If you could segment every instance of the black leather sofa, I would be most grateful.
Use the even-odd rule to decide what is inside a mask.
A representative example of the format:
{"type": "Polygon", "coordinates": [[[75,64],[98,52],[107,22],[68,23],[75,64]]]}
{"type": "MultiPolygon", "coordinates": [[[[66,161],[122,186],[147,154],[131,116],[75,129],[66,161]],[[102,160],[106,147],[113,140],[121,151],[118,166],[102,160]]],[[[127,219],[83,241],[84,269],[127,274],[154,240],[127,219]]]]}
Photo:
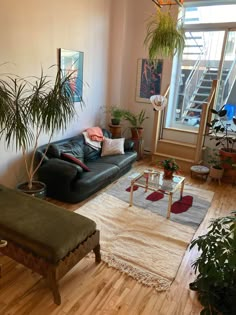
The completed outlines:
{"type": "MultiPolygon", "coordinates": [[[[133,149],[133,142],[130,140],[125,140],[124,147],[125,154],[105,156],[101,156],[101,149],[95,150],[85,143],[83,134],[70,138],[51,143],[45,156],[46,144],[37,149],[36,156],[37,162],[42,156],[44,157],[43,162],[38,170],[38,179],[47,185],[47,196],[66,202],[74,203],[79,202],[85,199],[114,181],[131,169],[132,163],[137,159],[137,154],[133,149]],[[84,171],[77,165],[62,159],[62,153],[71,153],[85,163],[90,170],[91,171],[84,171]]],[[[103,128],[103,133],[106,138],[111,138],[111,133],[107,130],[103,128]]]]}

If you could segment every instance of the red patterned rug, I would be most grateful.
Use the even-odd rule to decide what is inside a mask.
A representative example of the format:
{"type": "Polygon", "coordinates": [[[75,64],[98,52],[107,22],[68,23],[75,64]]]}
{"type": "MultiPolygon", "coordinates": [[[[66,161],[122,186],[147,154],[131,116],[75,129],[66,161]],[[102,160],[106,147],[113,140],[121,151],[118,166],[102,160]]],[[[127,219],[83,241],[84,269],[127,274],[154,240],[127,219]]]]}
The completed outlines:
{"type": "MultiPolygon", "coordinates": [[[[173,195],[173,203],[172,203],[170,220],[183,224],[191,226],[196,229],[204,218],[211,203],[214,193],[210,191],[205,190],[186,185],[185,185],[182,199],[180,201],[180,192],[176,191],[173,195]]],[[[162,191],[154,192],[149,190],[145,193],[145,189],[141,187],[135,186],[133,193],[133,205],[144,209],[160,215],[166,218],[168,206],[169,196],[162,193],[162,191]]],[[[116,182],[107,189],[105,192],[129,203],[130,197],[130,179],[126,177],[123,177],[116,182]]]]}

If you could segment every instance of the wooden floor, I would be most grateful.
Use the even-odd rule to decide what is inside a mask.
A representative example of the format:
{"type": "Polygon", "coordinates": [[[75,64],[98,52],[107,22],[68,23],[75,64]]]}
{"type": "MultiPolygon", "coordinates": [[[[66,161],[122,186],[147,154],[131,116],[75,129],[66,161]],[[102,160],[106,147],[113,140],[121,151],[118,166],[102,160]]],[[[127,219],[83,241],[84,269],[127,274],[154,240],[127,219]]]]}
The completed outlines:
{"type": "MultiPolygon", "coordinates": [[[[25,314],[52,315],[65,315],[69,314],[86,315],[152,315],[156,314],[161,315],[181,315],[200,314],[201,306],[198,302],[195,293],[188,289],[188,285],[195,277],[191,268],[191,263],[196,257],[197,251],[187,251],[180,267],[176,278],[169,291],[158,293],[154,289],[143,286],[136,281],[114,269],[108,267],[103,263],[96,265],[90,258],[85,258],[60,281],[60,289],[62,300],[61,306],[56,306],[53,302],[50,290],[47,287],[45,281],[41,277],[6,257],[0,255],[0,261],[2,265],[2,277],[0,280],[0,315],[21,315],[25,314]]],[[[210,219],[216,217],[228,214],[232,211],[236,209],[236,187],[228,184],[223,184],[220,186],[215,182],[211,182],[196,178],[192,179],[187,176],[186,184],[215,192],[213,201],[205,219],[195,235],[204,234],[210,219]]],[[[75,210],[84,203],[70,205],[57,202],[57,204],[61,205],[70,210],[75,210]]],[[[138,169],[144,162],[138,162],[134,167],[138,169]]],[[[148,164],[147,159],[144,163],[148,164]]]]}

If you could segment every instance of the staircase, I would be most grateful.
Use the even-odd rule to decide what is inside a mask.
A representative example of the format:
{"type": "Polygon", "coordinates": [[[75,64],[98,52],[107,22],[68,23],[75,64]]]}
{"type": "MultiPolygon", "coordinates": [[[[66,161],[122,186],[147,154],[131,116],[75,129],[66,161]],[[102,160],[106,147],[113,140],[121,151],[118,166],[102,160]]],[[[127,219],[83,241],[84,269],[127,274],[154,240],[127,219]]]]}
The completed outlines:
{"type": "MultiPolygon", "coordinates": [[[[202,74],[197,84],[193,93],[192,94],[190,99],[186,105],[182,117],[183,123],[198,127],[199,125],[202,109],[202,104],[203,104],[208,100],[210,93],[212,85],[212,81],[217,79],[218,72],[218,68],[206,68],[202,73],[202,74]]],[[[222,80],[225,80],[229,72],[229,70],[224,70],[222,74],[222,80]]]]}

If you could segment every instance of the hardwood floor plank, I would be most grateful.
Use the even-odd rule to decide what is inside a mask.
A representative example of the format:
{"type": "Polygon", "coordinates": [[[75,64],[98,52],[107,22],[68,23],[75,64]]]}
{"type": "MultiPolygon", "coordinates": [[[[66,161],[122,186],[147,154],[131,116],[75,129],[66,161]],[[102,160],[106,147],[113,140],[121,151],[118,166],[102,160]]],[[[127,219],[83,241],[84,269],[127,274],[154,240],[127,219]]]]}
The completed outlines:
{"type": "MultiPolygon", "coordinates": [[[[71,270],[59,283],[62,300],[62,304],[58,306],[53,303],[51,292],[47,287],[45,281],[38,275],[28,270],[7,257],[0,256],[0,262],[2,265],[2,278],[0,278],[0,315],[24,315],[28,314],[33,315],[196,315],[200,313],[202,307],[198,301],[196,293],[189,290],[189,283],[195,279],[195,276],[191,265],[198,255],[197,249],[195,248],[191,251],[187,250],[184,256],[176,277],[168,291],[164,292],[157,292],[155,289],[143,286],[133,279],[112,268],[108,268],[106,264],[102,263],[97,266],[94,262],[94,258],[89,257],[84,259],[71,270]]],[[[186,184],[198,188],[209,190],[215,192],[212,203],[204,220],[197,231],[194,237],[202,234],[206,232],[211,219],[219,216],[223,216],[228,214],[235,209],[236,201],[236,187],[229,184],[224,184],[220,185],[216,182],[205,181],[201,179],[191,178],[187,175],[186,178],[186,184]]],[[[72,205],[56,201],[50,199],[50,201],[71,211],[81,207],[85,202],[72,205]]],[[[150,167],[149,161],[146,160],[137,162],[133,171],[136,172],[145,167],[150,167]]]]}

